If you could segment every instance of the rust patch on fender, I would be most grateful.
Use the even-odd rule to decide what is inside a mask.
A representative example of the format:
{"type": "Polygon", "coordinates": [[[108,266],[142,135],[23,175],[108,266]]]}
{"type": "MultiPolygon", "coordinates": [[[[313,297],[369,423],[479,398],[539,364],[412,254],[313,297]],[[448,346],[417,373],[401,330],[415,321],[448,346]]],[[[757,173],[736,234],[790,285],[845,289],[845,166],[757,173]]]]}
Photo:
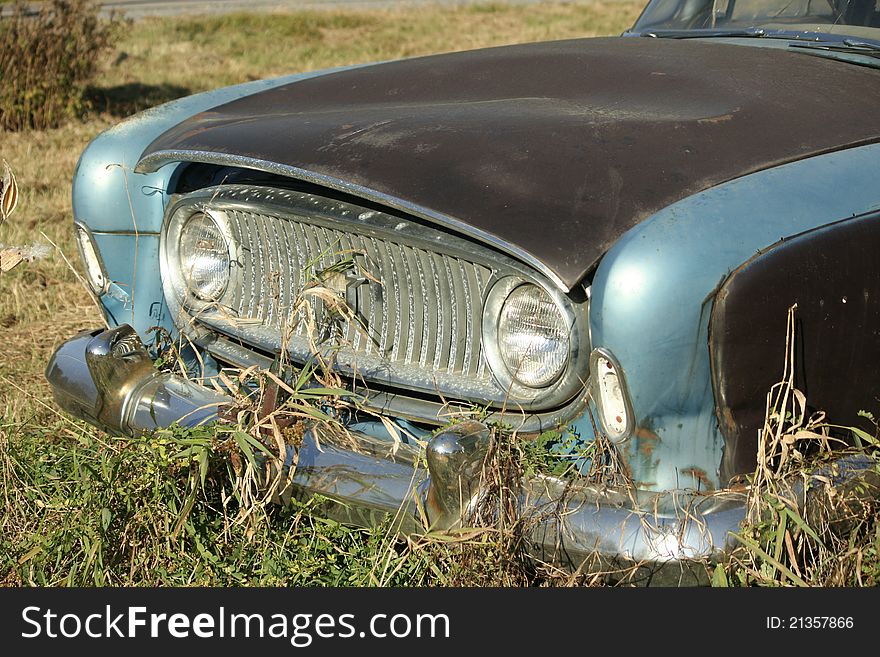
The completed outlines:
{"type": "Polygon", "coordinates": [[[720,410],[720,418],[723,425],[723,433],[726,435],[735,435],[738,427],[731,410],[729,406],[723,406],[720,410]]]}
{"type": "Polygon", "coordinates": [[[690,467],[680,471],[683,475],[692,477],[697,482],[701,485],[700,490],[710,491],[714,491],[715,487],[705,471],[700,468],[694,467],[690,467]]]}
{"type": "Polygon", "coordinates": [[[653,455],[656,446],[661,440],[655,432],[646,427],[639,426],[634,430],[633,437],[635,439],[637,447],[637,452],[646,459],[650,459],[653,455]]]}
{"type": "Polygon", "coordinates": [[[660,460],[653,457],[658,444],[662,442],[660,438],[653,429],[651,418],[645,418],[640,425],[635,426],[631,439],[626,441],[621,451],[621,459],[625,468],[636,487],[641,488],[650,488],[656,485],[654,480],[660,460]]]}

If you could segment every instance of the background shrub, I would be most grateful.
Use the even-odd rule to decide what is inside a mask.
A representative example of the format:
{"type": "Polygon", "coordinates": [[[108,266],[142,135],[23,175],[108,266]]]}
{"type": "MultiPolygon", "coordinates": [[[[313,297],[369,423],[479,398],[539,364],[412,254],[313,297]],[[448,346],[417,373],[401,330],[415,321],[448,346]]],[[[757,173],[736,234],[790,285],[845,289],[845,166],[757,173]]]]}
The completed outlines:
{"type": "Polygon", "coordinates": [[[116,21],[99,20],[97,6],[88,0],[50,0],[35,13],[20,1],[15,3],[9,16],[0,20],[0,127],[7,130],[43,129],[57,126],[65,120],[79,117],[85,109],[85,86],[95,73],[100,56],[112,45],[116,21]]]}

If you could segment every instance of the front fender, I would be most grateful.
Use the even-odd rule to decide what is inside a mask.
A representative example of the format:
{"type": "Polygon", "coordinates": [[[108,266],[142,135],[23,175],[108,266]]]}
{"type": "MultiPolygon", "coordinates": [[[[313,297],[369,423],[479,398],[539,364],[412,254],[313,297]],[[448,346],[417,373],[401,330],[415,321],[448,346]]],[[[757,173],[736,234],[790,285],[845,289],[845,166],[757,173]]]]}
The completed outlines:
{"type": "Polygon", "coordinates": [[[731,272],[754,254],[788,236],[880,208],[880,145],[875,144],[831,153],[755,173],[705,191],[671,205],[630,231],[609,251],[597,269],[592,285],[591,328],[593,346],[607,349],[616,356],[625,374],[635,416],[635,431],[621,447],[635,482],[645,490],[688,488],[708,490],[726,486],[719,473],[724,444],[715,413],[710,364],[708,326],[715,293],[731,272]]]}

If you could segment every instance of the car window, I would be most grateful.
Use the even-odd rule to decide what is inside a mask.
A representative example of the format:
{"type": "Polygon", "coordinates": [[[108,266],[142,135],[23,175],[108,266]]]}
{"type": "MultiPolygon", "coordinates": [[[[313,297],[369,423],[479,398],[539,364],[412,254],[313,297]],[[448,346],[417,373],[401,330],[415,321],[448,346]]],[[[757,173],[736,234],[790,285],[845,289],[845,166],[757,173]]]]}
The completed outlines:
{"type": "Polygon", "coordinates": [[[651,29],[692,30],[753,28],[830,33],[880,41],[880,11],[877,0],[652,0],[632,30],[637,32],[651,29]]]}

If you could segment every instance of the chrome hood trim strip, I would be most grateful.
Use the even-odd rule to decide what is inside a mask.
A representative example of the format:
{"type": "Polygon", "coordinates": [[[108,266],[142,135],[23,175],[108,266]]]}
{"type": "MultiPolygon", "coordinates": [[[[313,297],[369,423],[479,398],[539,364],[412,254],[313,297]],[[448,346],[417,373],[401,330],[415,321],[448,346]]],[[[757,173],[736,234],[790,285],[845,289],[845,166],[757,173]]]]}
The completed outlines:
{"type": "Polygon", "coordinates": [[[171,163],[196,163],[246,168],[291,178],[318,185],[354,196],[404,212],[464,235],[505,253],[530,266],[548,279],[563,293],[568,293],[572,288],[566,285],[556,273],[530,253],[477,228],[463,220],[445,215],[406,201],[341,179],[289,165],[241,156],[222,153],[192,150],[162,150],[151,153],[139,161],[135,168],[135,173],[152,173],[171,163]]]}

